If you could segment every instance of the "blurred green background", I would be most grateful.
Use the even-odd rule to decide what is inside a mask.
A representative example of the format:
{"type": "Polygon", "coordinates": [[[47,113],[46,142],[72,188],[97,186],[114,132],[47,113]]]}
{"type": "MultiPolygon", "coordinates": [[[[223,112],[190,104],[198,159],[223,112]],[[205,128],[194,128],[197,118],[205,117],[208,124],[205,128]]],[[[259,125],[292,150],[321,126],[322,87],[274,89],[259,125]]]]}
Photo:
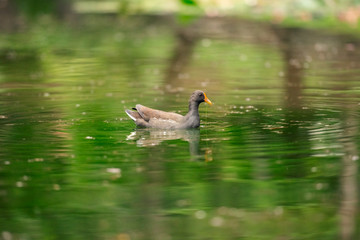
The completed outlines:
{"type": "Polygon", "coordinates": [[[115,14],[120,15],[151,14],[160,15],[173,14],[199,16],[208,16],[215,17],[228,16],[243,17],[276,23],[285,24],[302,24],[310,27],[315,25],[332,27],[337,26],[349,26],[354,30],[358,28],[358,22],[360,14],[359,6],[360,2],[357,0],[287,0],[276,1],[256,0],[243,0],[239,1],[227,0],[173,0],[164,2],[159,0],[150,1],[134,0],[122,0],[102,1],[90,0],[86,1],[78,0],[56,0],[52,1],[40,0],[30,0],[26,1],[18,0],[11,1],[3,0],[0,10],[7,13],[7,15],[18,14],[32,18],[44,15],[54,15],[62,17],[74,14],[115,14]]]}

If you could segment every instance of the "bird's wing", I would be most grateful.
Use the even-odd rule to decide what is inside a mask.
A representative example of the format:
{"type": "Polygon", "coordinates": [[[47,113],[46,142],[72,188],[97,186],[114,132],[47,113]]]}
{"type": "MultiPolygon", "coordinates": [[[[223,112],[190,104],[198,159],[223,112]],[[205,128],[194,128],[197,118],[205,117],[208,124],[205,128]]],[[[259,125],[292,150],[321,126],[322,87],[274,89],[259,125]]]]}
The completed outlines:
{"type": "Polygon", "coordinates": [[[166,120],[167,119],[179,122],[185,117],[181,115],[176,113],[171,112],[167,112],[150,108],[139,104],[137,104],[136,107],[137,112],[138,112],[145,121],[149,121],[151,118],[164,119],[166,120]]]}

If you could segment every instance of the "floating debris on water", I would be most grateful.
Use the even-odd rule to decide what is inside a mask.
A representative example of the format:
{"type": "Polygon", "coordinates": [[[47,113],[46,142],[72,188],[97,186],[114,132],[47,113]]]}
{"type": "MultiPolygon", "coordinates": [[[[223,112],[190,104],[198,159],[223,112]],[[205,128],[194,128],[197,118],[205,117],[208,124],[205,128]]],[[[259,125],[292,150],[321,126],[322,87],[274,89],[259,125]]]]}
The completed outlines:
{"type": "Polygon", "coordinates": [[[316,183],[315,187],[317,191],[318,190],[322,190],[323,188],[323,184],[321,183],[316,183]]]}
{"type": "Polygon", "coordinates": [[[6,240],[12,240],[13,238],[11,233],[7,231],[3,231],[2,234],[1,233],[3,239],[6,240]]]}
{"type": "Polygon", "coordinates": [[[282,206],[277,206],[273,211],[274,215],[278,216],[282,215],[284,211],[282,206]]]}
{"type": "Polygon", "coordinates": [[[207,215],[205,211],[201,210],[199,210],[194,213],[196,214],[194,214],[197,219],[204,219],[206,216],[207,215]]]}
{"type": "Polygon", "coordinates": [[[16,181],[16,186],[20,188],[23,187],[24,187],[24,183],[22,181],[18,181],[17,183],[16,181]]]}
{"type": "Polygon", "coordinates": [[[221,217],[218,216],[214,217],[210,220],[210,225],[214,227],[219,227],[223,225],[224,221],[225,220],[221,217]]]}
{"type": "Polygon", "coordinates": [[[113,174],[111,178],[114,180],[120,178],[121,176],[121,169],[119,168],[108,168],[107,167],[106,172],[113,174]]]}
{"type": "Polygon", "coordinates": [[[28,162],[42,162],[45,160],[42,158],[36,158],[32,159],[28,159],[28,162]]]}
{"type": "Polygon", "coordinates": [[[201,43],[203,47],[207,47],[211,46],[212,43],[210,39],[203,39],[201,42],[201,43]]]}
{"type": "Polygon", "coordinates": [[[121,169],[119,168],[107,168],[106,170],[108,173],[119,174],[121,173],[121,169]]]}

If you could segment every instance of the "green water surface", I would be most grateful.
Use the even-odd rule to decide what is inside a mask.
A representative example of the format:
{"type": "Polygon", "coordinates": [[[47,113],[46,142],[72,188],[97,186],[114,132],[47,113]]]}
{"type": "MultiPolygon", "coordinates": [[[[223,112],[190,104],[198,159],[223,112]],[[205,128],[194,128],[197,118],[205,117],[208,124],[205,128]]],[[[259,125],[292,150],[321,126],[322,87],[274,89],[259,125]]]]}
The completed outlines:
{"type": "Polygon", "coordinates": [[[14,32],[3,32],[0,38],[0,239],[108,239],[112,240],[145,239],[167,240],[244,239],[327,239],[358,239],[360,235],[358,155],[359,141],[358,134],[360,94],[360,40],[348,37],[295,29],[274,29],[270,26],[234,20],[225,21],[201,20],[185,27],[166,20],[147,18],[126,19],[89,18],[72,25],[60,24],[46,19],[14,32]],[[213,103],[212,107],[204,103],[200,107],[201,125],[199,129],[174,131],[138,129],[123,111],[139,103],[154,108],[186,114],[189,96],[196,89],[204,90],[213,103]]]}

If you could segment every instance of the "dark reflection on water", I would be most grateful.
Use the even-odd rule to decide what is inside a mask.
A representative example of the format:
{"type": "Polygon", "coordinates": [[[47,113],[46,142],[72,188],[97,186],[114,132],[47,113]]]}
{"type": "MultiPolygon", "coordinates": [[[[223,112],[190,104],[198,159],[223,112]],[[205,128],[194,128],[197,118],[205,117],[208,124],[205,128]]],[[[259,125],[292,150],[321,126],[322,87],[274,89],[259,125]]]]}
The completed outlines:
{"type": "Polygon", "coordinates": [[[157,18],[136,18],[122,22],[101,18],[80,20],[76,29],[55,25],[45,30],[31,25],[29,31],[0,36],[7,46],[0,49],[0,238],[7,239],[225,239],[358,239],[358,134],[360,93],[358,39],[299,29],[284,29],[268,25],[226,18],[199,19],[192,24],[174,29],[174,20],[157,18]],[[186,114],[188,95],[195,89],[203,89],[214,103],[214,107],[200,106],[201,128],[194,130],[177,130],[135,129],[132,120],[127,118],[123,110],[140,103],[154,108],[186,114]],[[116,22],[111,28],[103,27],[110,22],[116,22]],[[23,44],[24,34],[28,37],[28,44],[23,44]]]}
{"type": "Polygon", "coordinates": [[[181,140],[189,142],[189,151],[190,155],[196,158],[200,156],[199,148],[200,134],[200,129],[177,130],[173,130],[151,129],[138,129],[132,132],[127,136],[126,140],[135,140],[138,147],[148,147],[155,146],[160,144],[164,141],[181,139],[181,140]]]}

